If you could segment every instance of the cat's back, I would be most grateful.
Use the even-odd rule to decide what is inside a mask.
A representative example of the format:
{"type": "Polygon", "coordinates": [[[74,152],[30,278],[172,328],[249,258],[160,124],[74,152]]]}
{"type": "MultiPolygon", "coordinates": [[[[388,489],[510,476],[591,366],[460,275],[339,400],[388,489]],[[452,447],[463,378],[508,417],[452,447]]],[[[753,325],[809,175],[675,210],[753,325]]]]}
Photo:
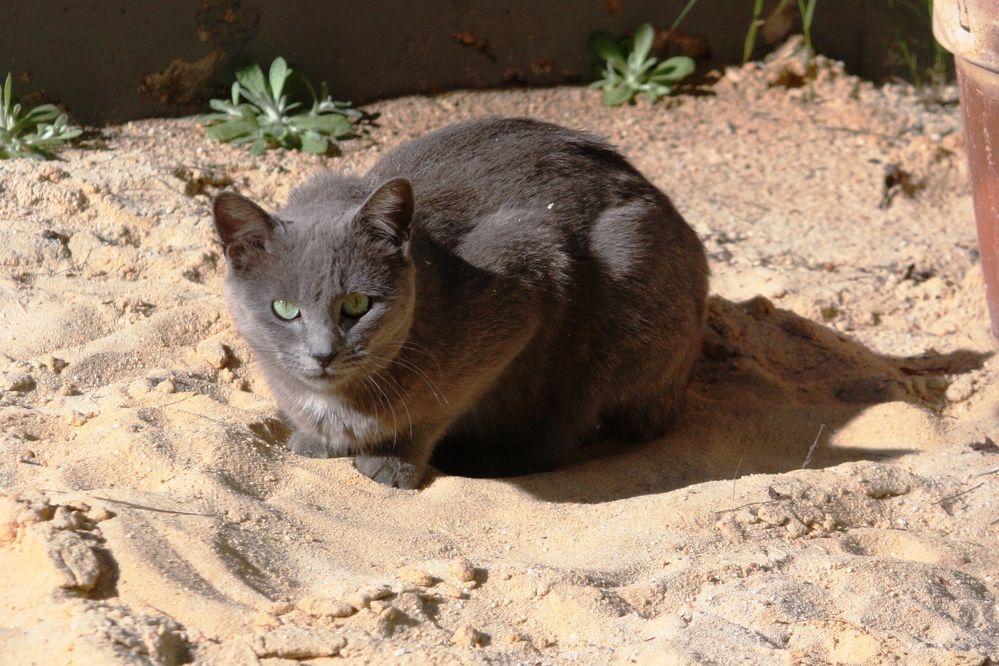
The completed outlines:
{"type": "Polygon", "coordinates": [[[448,126],[405,144],[384,156],[367,176],[373,182],[401,176],[411,180],[418,200],[443,208],[459,208],[534,205],[542,198],[561,199],[564,207],[604,207],[639,196],[655,196],[656,190],[614,149],[597,136],[529,118],[485,118],[448,126]]]}

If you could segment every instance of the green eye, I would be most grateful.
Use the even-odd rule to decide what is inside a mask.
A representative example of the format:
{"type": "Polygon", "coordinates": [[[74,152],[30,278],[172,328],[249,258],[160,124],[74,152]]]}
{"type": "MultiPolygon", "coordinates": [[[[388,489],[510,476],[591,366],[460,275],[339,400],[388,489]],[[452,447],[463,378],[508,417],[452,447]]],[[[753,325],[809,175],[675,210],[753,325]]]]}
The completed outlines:
{"type": "Polygon", "coordinates": [[[371,306],[371,299],[365,294],[354,292],[346,295],[343,301],[341,308],[342,313],[347,316],[353,318],[358,318],[367,313],[371,306]]]}
{"type": "Polygon", "coordinates": [[[275,314],[281,319],[289,321],[298,318],[300,315],[300,311],[297,305],[290,301],[283,299],[277,299],[272,302],[272,308],[275,314]]]}

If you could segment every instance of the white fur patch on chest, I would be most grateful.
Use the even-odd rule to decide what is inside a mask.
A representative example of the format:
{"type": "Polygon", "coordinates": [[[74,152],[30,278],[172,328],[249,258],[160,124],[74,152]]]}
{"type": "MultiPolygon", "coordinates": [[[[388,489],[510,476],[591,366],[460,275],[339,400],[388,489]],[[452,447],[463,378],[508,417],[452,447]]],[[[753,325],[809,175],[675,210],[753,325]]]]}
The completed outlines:
{"type": "Polygon", "coordinates": [[[342,443],[344,447],[351,445],[363,445],[364,443],[376,441],[383,436],[380,420],[376,414],[363,413],[343,404],[335,398],[313,393],[304,393],[296,399],[295,404],[298,418],[329,439],[331,443],[342,443]]]}

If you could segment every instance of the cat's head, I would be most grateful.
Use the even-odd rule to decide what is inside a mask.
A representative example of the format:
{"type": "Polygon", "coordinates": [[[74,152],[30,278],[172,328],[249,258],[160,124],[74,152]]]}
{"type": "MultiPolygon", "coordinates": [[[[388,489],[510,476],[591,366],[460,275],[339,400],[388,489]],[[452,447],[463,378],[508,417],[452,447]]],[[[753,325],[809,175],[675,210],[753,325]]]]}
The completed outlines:
{"type": "Polygon", "coordinates": [[[250,200],[233,192],[221,192],[213,202],[214,222],[228,263],[227,296],[237,326],[268,372],[279,371],[317,390],[333,388],[389,363],[407,337],[414,306],[414,272],[409,252],[414,197],[409,182],[398,178],[384,183],[364,200],[327,185],[300,190],[278,214],[270,215],[250,200]]]}

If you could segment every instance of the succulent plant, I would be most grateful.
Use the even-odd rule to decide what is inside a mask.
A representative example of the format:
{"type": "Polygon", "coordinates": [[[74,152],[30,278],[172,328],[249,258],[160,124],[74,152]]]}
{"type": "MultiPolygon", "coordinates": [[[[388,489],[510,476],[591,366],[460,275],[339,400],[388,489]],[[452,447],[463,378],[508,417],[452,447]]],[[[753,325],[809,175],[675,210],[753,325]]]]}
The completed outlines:
{"type": "Polygon", "coordinates": [[[307,79],[299,74],[298,78],[308,89],[314,98],[311,107],[306,109],[301,102],[291,102],[285,92],[287,81],[296,72],[279,56],[272,62],[267,78],[256,62],[236,70],[236,79],[231,88],[231,98],[227,100],[211,99],[210,106],[216,113],[201,116],[201,122],[209,126],[208,135],[222,142],[249,145],[250,152],[258,156],[270,148],[282,147],[317,154],[326,154],[332,141],[354,137],[356,124],[363,119],[364,113],[350,107],[350,103],[332,100],[324,83],[318,96],[307,79]]]}

